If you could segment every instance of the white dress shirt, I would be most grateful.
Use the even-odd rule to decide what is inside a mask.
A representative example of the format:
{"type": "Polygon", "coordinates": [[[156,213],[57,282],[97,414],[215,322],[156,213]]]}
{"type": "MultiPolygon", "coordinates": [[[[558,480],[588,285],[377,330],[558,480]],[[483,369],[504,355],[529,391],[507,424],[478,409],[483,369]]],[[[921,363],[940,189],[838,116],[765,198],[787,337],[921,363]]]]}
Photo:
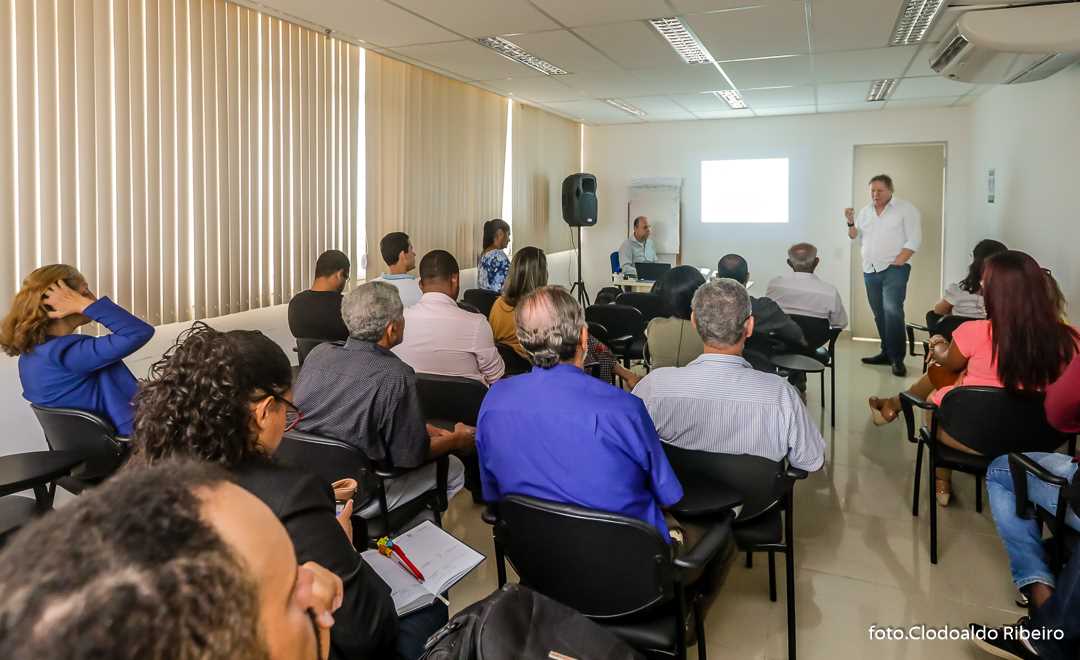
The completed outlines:
{"type": "Polygon", "coordinates": [[[415,304],[421,299],[422,293],[419,287],[417,279],[414,275],[408,274],[395,274],[385,273],[375,279],[375,281],[382,281],[395,286],[398,290],[403,306],[410,307],[415,304]]]}
{"type": "Polygon", "coordinates": [[[657,255],[654,242],[647,238],[643,243],[630,236],[620,245],[619,252],[620,267],[624,275],[631,277],[637,277],[635,263],[652,263],[657,262],[657,255]]]}
{"type": "Polygon", "coordinates": [[[864,273],[880,272],[891,266],[902,249],[908,249],[916,253],[921,245],[921,215],[916,207],[905,200],[893,197],[885,207],[882,213],[878,215],[872,202],[860,210],[855,220],[855,225],[860,243],[864,273]]]}
{"type": "Polygon", "coordinates": [[[731,454],[750,454],[777,461],[786,457],[794,467],[814,472],[823,465],[824,441],[793,386],[780,376],[755,370],[739,355],[703,354],[683,368],[669,367],[653,370],[642,379],[632,393],[642,399],[662,441],[686,449],[731,454]]]}
{"type": "Polygon", "coordinates": [[[946,288],[943,299],[953,306],[950,315],[978,319],[985,319],[986,315],[984,299],[980,293],[970,293],[962,289],[959,283],[952,283],[946,288]]]}
{"type": "Polygon", "coordinates": [[[775,278],[769,282],[765,296],[778,304],[783,311],[789,315],[797,315],[815,318],[827,319],[833,328],[844,328],[849,321],[838,290],[834,286],[822,280],[812,273],[802,272],[793,272],[775,278]]]}
{"type": "Polygon", "coordinates": [[[465,377],[490,385],[503,376],[505,365],[495,345],[490,325],[484,316],[461,309],[454,300],[442,293],[431,292],[423,294],[419,302],[404,311],[405,325],[403,342],[393,349],[394,353],[418,373],[465,377]]]}

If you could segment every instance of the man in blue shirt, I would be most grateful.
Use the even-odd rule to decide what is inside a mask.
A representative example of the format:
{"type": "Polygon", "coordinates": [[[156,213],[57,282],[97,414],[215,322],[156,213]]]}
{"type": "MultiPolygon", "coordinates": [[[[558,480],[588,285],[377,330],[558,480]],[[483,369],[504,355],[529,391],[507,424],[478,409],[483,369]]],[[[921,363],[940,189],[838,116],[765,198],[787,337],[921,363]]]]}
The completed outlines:
{"type": "Polygon", "coordinates": [[[515,307],[516,334],[536,367],[529,373],[498,381],[488,390],[479,415],[476,438],[484,499],[493,503],[512,493],[625,515],[653,524],[667,540],[668,528],[661,508],[680,501],[684,492],[663,451],[653,423],[640,399],[582,372],[589,337],[582,309],[563,288],[550,286],[534,290],[515,307]]]}

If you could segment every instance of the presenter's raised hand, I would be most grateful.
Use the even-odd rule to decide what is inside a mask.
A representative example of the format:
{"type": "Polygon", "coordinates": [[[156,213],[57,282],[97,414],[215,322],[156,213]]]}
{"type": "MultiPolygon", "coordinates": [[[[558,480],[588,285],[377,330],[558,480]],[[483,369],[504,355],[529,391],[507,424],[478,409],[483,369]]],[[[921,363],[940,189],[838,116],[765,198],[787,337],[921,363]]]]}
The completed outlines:
{"type": "Polygon", "coordinates": [[[847,223],[853,223],[855,219],[854,209],[849,207],[844,210],[844,215],[847,223]]]}

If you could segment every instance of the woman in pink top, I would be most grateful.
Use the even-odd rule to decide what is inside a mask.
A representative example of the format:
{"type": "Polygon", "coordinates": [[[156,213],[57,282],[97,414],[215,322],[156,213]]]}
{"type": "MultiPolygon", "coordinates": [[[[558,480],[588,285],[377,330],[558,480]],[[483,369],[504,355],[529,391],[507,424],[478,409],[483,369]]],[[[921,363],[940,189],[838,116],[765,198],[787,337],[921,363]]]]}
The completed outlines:
{"type": "MultiPolygon", "coordinates": [[[[955,381],[937,388],[931,380],[933,373],[926,374],[907,391],[939,405],[947,391],[962,385],[1000,387],[1011,391],[1041,390],[1056,379],[1078,351],[1079,333],[1062,320],[1061,300],[1052,294],[1057,285],[1032,257],[1022,252],[1006,251],[987,260],[982,277],[982,288],[988,319],[965,322],[952,333],[952,343],[940,336],[930,338],[930,358],[935,364],[930,371],[949,374],[945,379],[955,381]]],[[[883,399],[871,396],[869,402],[875,424],[881,425],[895,420],[901,410],[899,396],[883,399]]],[[[938,469],[936,489],[939,501],[944,507],[950,499],[949,471],[938,469]]],[[[938,440],[948,446],[970,453],[980,453],[939,430],[938,440]]]]}

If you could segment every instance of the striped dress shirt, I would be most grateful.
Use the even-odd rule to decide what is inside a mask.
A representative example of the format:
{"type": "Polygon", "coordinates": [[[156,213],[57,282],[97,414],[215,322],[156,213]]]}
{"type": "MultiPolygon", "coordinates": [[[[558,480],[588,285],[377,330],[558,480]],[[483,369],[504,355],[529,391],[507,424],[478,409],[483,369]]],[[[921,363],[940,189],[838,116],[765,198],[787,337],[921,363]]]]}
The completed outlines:
{"type": "Polygon", "coordinates": [[[654,370],[640,381],[632,392],[643,400],[662,440],[680,448],[732,454],[750,454],[777,461],[786,457],[793,467],[814,471],[823,466],[824,440],[812,422],[795,388],[779,376],[754,370],[741,356],[704,354],[682,368],[671,367],[654,370]]]}

